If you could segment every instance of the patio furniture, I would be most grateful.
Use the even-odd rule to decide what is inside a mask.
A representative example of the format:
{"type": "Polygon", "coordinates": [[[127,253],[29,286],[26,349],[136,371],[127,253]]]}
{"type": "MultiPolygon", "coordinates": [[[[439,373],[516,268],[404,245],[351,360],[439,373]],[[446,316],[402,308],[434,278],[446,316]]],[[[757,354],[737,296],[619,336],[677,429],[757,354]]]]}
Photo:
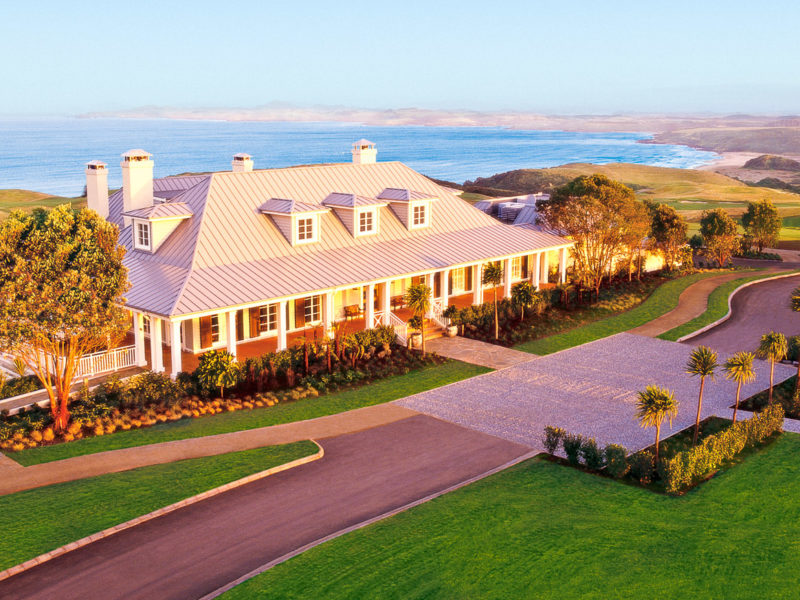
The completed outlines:
{"type": "Polygon", "coordinates": [[[394,310],[405,306],[404,295],[399,295],[397,296],[392,296],[390,299],[391,309],[394,310]]]}
{"type": "Polygon", "coordinates": [[[347,319],[356,318],[360,316],[362,311],[359,305],[349,305],[344,307],[344,314],[347,319]]]}

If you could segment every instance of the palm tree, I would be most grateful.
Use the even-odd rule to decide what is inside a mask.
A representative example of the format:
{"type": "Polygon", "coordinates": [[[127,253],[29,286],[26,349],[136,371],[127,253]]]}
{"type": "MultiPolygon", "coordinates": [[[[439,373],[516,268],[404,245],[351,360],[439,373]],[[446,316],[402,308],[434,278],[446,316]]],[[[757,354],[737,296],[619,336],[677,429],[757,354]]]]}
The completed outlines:
{"type": "Polygon", "coordinates": [[[729,358],[724,364],[724,369],[727,379],[737,382],[736,400],[733,418],[733,423],[736,422],[740,398],[740,393],[742,385],[754,381],[756,377],[753,365],[755,357],[753,353],[747,352],[738,352],[729,358]]]}
{"type": "Polygon", "coordinates": [[[521,313],[520,321],[524,320],[526,307],[532,305],[535,295],[535,290],[531,282],[527,281],[523,281],[514,285],[511,290],[512,296],[512,302],[516,305],[520,307],[521,313]]]}
{"type": "Polygon", "coordinates": [[[783,334],[772,331],[763,335],[757,353],[758,357],[769,361],[770,365],[770,371],[769,404],[773,404],[774,367],[775,363],[785,358],[788,351],[788,343],[786,338],[783,334]]]}
{"type": "Polygon", "coordinates": [[[424,284],[411,285],[406,291],[405,296],[405,303],[413,311],[415,316],[419,318],[420,326],[419,328],[421,336],[421,348],[423,356],[425,356],[425,340],[424,323],[425,315],[429,312],[431,304],[431,288],[424,284]]]}
{"type": "Polygon", "coordinates": [[[713,381],[715,371],[718,365],[716,352],[705,346],[701,346],[692,351],[686,366],[686,372],[693,376],[699,376],[701,379],[698,402],[695,429],[693,437],[693,446],[697,442],[705,381],[706,377],[710,377],[713,381]]]}
{"type": "Polygon", "coordinates": [[[659,463],[659,453],[660,431],[662,423],[665,417],[669,419],[670,426],[678,411],[678,402],[675,398],[673,392],[655,385],[649,385],[645,390],[638,393],[637,406],[637,416],[643,428],[652,426],[656,427],[655,454],[655,463],[659,463]]]}
{"type": "Polygon", "coordinates": [[[499,286],[502,281],[503,273],[502,267],[497,263],[488,263],[483,267],[482,284],[485,285],[492,285],[494,292],[494,314],[495,336],[496,341],[499,337],[499,324],[497,298],[497,286],[499,286]]]}

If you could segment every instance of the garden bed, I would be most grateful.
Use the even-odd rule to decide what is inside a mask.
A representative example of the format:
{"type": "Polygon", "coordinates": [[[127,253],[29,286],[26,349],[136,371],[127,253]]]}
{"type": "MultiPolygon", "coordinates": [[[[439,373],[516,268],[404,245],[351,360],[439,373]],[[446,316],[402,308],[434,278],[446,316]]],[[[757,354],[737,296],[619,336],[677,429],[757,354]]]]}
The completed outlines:
{"type": "MultiPolygon", "coordinates": [[[[800,398],[794,397],[794,389],[797,376],[793,376],[778,384],[773,387],[773,402],[780,404],[783,408],[788,418],[796,419],[800,419],[800,398]]],[[[754,412],[761,412],[768,404],[768,400],[769,388],[740,402],[739,409],[754,412]]]]}

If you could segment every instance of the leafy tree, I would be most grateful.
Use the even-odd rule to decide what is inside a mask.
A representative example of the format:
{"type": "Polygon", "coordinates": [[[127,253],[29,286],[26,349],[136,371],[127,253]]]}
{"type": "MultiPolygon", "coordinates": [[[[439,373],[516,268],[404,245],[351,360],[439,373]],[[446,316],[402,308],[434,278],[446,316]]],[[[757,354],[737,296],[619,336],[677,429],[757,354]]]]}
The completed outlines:
{"type": "Polygon", "coordinates": [[[655,461],[657,465],[659,461],[660,430],[664,419],[668,418],[670,426],[678,411],[678,402],[675,398],[673,392],[655,385],[649,385],[645,390],[638,393],[637,404],[637,416],[642,427],[656,427],[655,452],[655,461]]]}
{"type": "Polygon", "coordinates": [[[211,350],[200,355],[198,368],[196,374],[201,384],[207,389],[219,388],[220,392],[220,398],[224,398],[224,388],[234,386],[238,382],[239,367],[235,361],[235,357],[226,350],[211,350]]]}
{"type": "Polygon", "coordinates": [[[520,320],[524,320],[525,314],[525,308],[533,303],[536,291],[531,282],[527,281],[523,281],[514,285],[511,290],[512,302],[521,309],[520,320]]]}
{"type": "Polygon", "coordinates": [[[770,366],[770,379],[769,396],[768,401],[771,406],[773,402],[774,368],[775,363],[785,358],[788,351],[788,342],[786,338],[783,334],[772,331],[762,336],[759,347],[756,354],[760,358],[769,360],[770,366]]]}
{"type": "Polygon", "coordinates": [[[406,305],[411,308],[415,315],[419,320],[419,329],[421,336],[421,348],[423,356],[425,355],[425,341],[424,322],[425,316],[430,311],[431,303],[431,288],[424,284],[416,284],[411,286],[406,290],[405,297],[406,305]]]}
{"type": "Polygon", "coordinates": [[[495,340],[499,339],[499,320],[498,313],[497,286],[501,285],[503,274],[502,267],[497,263],[488,263],[483,267],[482,282],[483,285],[491,285],[493,289],[495,340]]]}
{"type": "Polygon", "coordinates": [[[637,200],[632,189],[599,174],[581,176],[554,192],[549,201],[537,203],[540,223],[571,238],[574,244],[571,251],[576,275],[586,287],[593,289],[597,297],[604,277],[611,271],[614,262],[632,245],[631,240],[636,237],[634,230],[647,214],[641,202],[637,200]]]}
{"type": "Polygon", "coordinates": [[[705,346],[700,346],[692,351],[686,366],[686,372],[693,376],[699,376],[701,379],[698,400],[695,429],[693,437],[693,445],[697,443],[705,381],[706,377],[714,378],[715,371],[718,365],[717,360],[717,353],[705,346]]]}
{"type": "Polygon", "coordinates": [[[760,254],[765,247],[772,247],[777,240],[782,224],[782,220],[779,215],[778,210],[770,200],[766,199],[759,202],[749,202],[747,209],[742,216],[742,224],[746,232],[752,239],[760,254]]]}
{"type": "Polygon", "coordinates": [[[666,269],[672,271],[681,255],[681,249],[686,245],[688,226],[684,218],[671,206],[664,204],[659,204],[651,209],[651,232],[655,247],[662,255],[666,269]]]}
{"type": "Polygon", "coordinates": [[[738,352],[729,358],[724,364],[724,369],[727,379],[735,381],[737,384],[735,408],[733,418],[733,423],[736,422],[740,398],[740,393],[742,385],[754,381],[756,377],[753,365],[755,357],[753,353],[747,352],[738,352]]]}
{"type": "Polygon", "coordinates": [[[634,267],[637,263],[637,258],[639,263],[639,268],[637,272],[637,277],[641,279],[641,262],[642,252],[646,245],[647,239],[651,231],[651,220],[649,211],[644,203],[637,201],[631,206],[625,226],[622,239],[622,245],[627,265],[628,279],[631,282],[634,267]]]}
{"type": "Polygon", "coordinates": [[[125,250],[118,243],[118,229],[89,209],[74,210],[67,204],[50,210],[38,209],[29,214],[16,210],[0,223],[0,347],[20,358],[41,382],[48,395],[55,432],[63,432],[69,421],[70,390],[83,355],[116,346],[130,326],[130,320],[122,306],[125,301],[123,295],[128,288],[127,272],[122,263],[125,250]]]}
{"type": "MultiPolygon", "coordinates": [[[[791,295],[790,304],[793,311],[800,312],[800,287],[793,289],[791,295]]],[[[798,372],[796,378],[795,384],[794,395],[796,397],[800,388],[800,352],[798,352],[797,360],[798,364],[798,372]]]]}
{"type": "Polygon", "coordinates": [[[723,208],[711,210],[703,211],[700,223],[700,231],[705,245],[709,254],[718,262],[720,267],[724,267],[739,247],[738,226],[723,208]]]}

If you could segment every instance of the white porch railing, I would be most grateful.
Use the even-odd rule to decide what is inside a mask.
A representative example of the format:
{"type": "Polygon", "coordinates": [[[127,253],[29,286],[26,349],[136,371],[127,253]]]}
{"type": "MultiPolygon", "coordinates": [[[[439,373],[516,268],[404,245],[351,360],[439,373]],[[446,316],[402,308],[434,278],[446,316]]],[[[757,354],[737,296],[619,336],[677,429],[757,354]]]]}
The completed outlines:
{"type": "Polygon", "coordinates": [[[406,346],[408,338],[408,330],[406,322],[405,322],[394,314],[395,313],[390,312],[389,315],[390,325],[394,326],[395,333],[398,340],[402,345],[406,346]]]}
{"type": "Polygon", "coordinates": [[[384,313],[376,311],[373,315],[371,324],[368,324],[370,328],[374,328],[379,327],[383,325],[383,321],[384,313]]]}
{"type": "Polygon", "coordinates": [[[135,346],[133,345],[98,352],[82,356],[76,373],[76,377],[90,377],[100,373],[115,371],[129,367],[136,366],[136,355],[135,346]]]}
{"type": "Polygon", "coordinates": [[[432,320],[438,325],[443,328],[447,328],[449,325],[449,319],[444,317],[443,314],[444,308],[442,300],[434,300],[431,305],[429,317],[432,320]]]}

